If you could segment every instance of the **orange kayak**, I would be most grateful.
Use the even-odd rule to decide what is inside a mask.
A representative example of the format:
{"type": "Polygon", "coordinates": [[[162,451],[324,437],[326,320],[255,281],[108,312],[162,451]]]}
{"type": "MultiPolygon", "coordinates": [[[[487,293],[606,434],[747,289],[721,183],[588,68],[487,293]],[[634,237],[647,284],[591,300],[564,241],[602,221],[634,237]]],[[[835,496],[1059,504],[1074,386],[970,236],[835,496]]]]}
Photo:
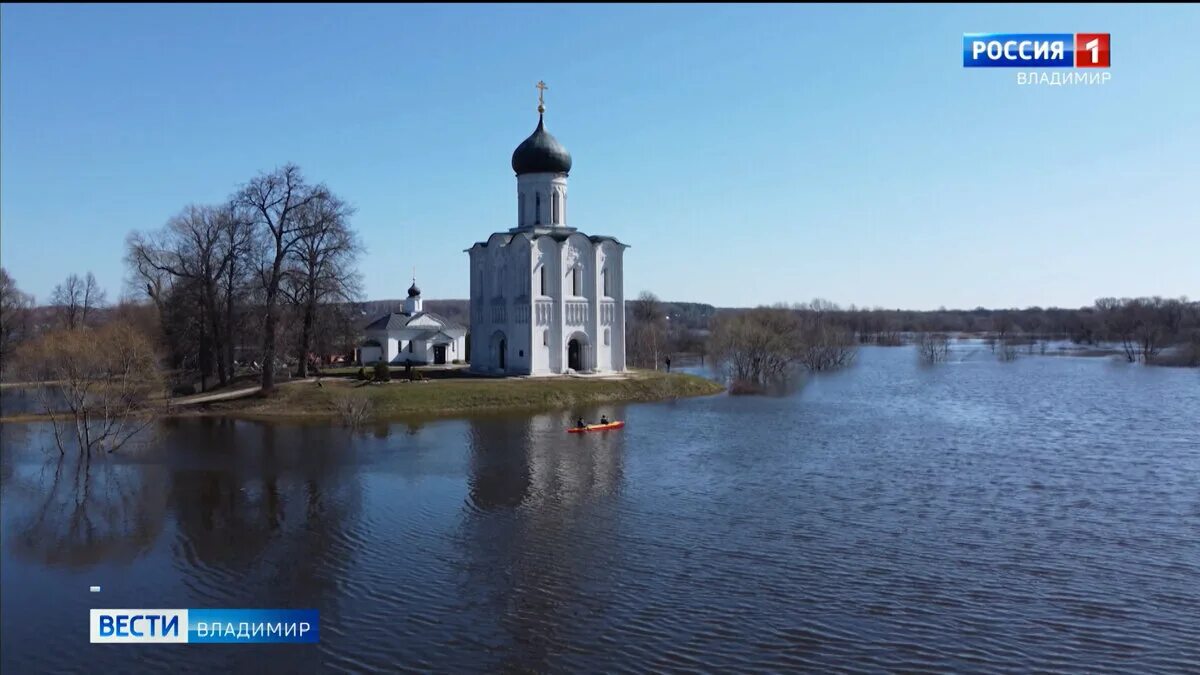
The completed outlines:
{"type": "Polygon", "coordinates": [[[622,428],[625,424],[624,421],[614,421],[607,424],[593,424],[582,428],[576,427],[568,428],[567,433],[580,433],[594,431],[599,431],[622,428]]]}

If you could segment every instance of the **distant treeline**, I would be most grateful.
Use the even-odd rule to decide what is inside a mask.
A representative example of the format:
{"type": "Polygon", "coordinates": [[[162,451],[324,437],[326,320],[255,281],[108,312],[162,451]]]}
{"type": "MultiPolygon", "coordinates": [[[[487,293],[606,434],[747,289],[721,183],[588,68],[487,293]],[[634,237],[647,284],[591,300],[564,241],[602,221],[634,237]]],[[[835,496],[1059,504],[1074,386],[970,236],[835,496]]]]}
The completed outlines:
{"type": "MultiPolygon", "coordinates": [[[[38,306],[0,269],[0,366],[11,380],[10,358],[18,345],[55,331],[99,326],[118,321],[134,326],[162,349],[164,366],[185,381],[191,372],[204,388],[210,377],[223,383],[247,368],[258,374],[267,367],[268,352],[278,353],[278,367],[303,371],[306,364],[353,357],[366,325],[386,313],[402,311],[404,299],[359,301],[355,263],[360,250],[346,223],[349,210],[323,187],[305,184],[293,166],[255,178],[224,206],[186,208],[160,231],[130,235],[127,260],[135,293],[111,305],[91,274],[70,276],[55,288],[48,305],[38,306]],[[310,201],[287,216],[300,224],[284,247],[277,244],[269,225],[246,212],[262,192],[290,185],[310,201]],[[279,260],[278,301],[268,300],[275,260],[279,260]]],[[[1060,338],[1084,345],[1111,345],[1131,361],[1200,366],[1200,302],[1175,297],[1103,298],[1086,307],[922,311],[842,306],[823,300],[770,308],[793,313],[796,322],[742,308],[721,308],[705,303],[663,301],[648,292],[626,303],[627,363],[639,367],[660,367],[670,355],[709,358],[716,341],[729,348],[731,331],[714,340],[714,330],[743,314],[756,323],[755,332],[779,329],[802,337],[807,349],[799,361],[847,363],[846,344],[896,345],[914,343],[935,347],[924,335],[972,334],[1009,345],[1060,338]]],[[[425,300],[425,309],[469,328],[470,314],[467,299],[425,300]]]]}
{"type": "MultiPolygon", "coordinates": [[[[981,307],[969,310],[893,310],[878,308],[845,307],[823,300],[773,307],[793,312],[808,324],[835,327],[848,331],[859,344],[894,346],[914,342],[923,334],[970,334],[1006,343],[1056,339],[1067,340],[1083,345],[1115,344],[1128,361],[1200,366],[1200,302],[1155,296],[1136,298],[1099,298],[1093,305],[1075,309],[1061,308],[987,309],[981,307]]],[[[654,344],[656,338],[666,342],[657,349],[661,352],[684,352],[704,357],[710,350],[710,337],[716,322],[751,311],[745,308],[720,308],[704,304],[662,301],[643,298],[627,303],[630,362],[653,366],[655,356],[643,345],[654,344]],[[656,311],[639,311],[652,306],[656,311]]]]}

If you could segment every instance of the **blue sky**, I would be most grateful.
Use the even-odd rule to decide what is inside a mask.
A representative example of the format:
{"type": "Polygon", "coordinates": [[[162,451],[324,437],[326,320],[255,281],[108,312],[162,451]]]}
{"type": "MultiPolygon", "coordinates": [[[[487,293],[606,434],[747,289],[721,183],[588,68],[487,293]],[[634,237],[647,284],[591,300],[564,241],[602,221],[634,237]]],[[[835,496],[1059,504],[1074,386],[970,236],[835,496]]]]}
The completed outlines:
{"type": "Polygon", "coordinates": [[[360,265],[368,298],[402,297],[413,265],[428,298],[466,298],[468,290],[466,247],[515,224],[515,180],[509,165],[512,149],[536,127],[536,81],[547,81],[547,127],[572,153],[569,225],[627,241],[626,294],[652,290],[663,298],[736,306],[826,298],[841,303],[895,308],[1081,306],[1101,296],[1200,294],[1200,8],[1164,6],[289,6],[4,6],[0,15],[0,264],[41,301],[68,273],[92,270],[114,298],[124,286],[123,241],[129,230],[158,228],[187,204],[219,201],[256,173],[292,160],[358,208],[353,221],[368,249],[360,265]],[[960,61],[963,32],[1110,32],[1113,76],[1107,86],[1017,86],[1015,69],[964,69],[960,61]]]}

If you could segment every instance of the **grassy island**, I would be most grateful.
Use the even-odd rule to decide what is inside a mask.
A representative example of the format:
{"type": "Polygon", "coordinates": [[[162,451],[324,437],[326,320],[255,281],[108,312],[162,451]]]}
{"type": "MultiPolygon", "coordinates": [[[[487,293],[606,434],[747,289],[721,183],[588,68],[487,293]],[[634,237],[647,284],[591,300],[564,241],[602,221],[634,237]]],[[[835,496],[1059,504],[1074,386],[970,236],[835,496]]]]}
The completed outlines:
{"type": "Polygon", "coordinates": [[[505,378],[467,377],[428,378],[416,381],[397,379],[387,382],[365,382],[347,378],[323,378],[319,387],[314,380],[282,384],[269,396],[254,395],[232,400],[216,401],[198,406],[198,412],[254,418],[337,418],[345,415],[347,407],[358,407],[366,419],[384,420],[408,417],[451,416],[471,413],[514,410],[549,410],[601,403],[654,401],[716,394],[725,390],[721,384],[696,375],[647,371],[633,371],[618,377],[505,378]]]}

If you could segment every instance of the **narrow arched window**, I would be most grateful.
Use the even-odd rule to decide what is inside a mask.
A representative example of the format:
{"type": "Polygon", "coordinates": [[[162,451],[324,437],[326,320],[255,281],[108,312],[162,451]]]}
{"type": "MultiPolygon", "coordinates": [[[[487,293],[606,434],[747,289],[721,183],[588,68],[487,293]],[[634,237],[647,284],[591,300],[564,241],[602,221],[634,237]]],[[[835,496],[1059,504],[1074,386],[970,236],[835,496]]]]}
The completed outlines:
{"type": "Polygon", "coordinates": [[[561,206],[561,198],[560,193],[556,190],[552,196],[552,224],[560,224],[561,222],[560,210],[561,206]]]}
{"type": "Polygon", "coordinates": [[[544,264],[543,266],[539,267],[538,275],[539,277],[539,291],[541,295],[547,295],[546,272],[544,264]]]}
{"type": "Polygon", "coordinates": [[[610,345],[610,329],[606,328],[603,334],[603,342],[606,346],[610,345]]]}
{"type": "Polygon", "coordinates": [[[543,334],[543,345],[548,347],[549,343],[549,330],[545,330],[543,334]]]}
{"type": "Polygon", "coordinates": [[[519,202],[518,225],[523,227],[525,224],[525,193],[519,193],[518,202],[519,202]]]}
{"type": "Polygon", "coordinates": [[[540,218],[541,214],[540,199],[541,195],[538,191],[535,195],[535,224],[541,224],[540,218]]]}
{"type": "Polygon", "coordinates": [[[582,288],[581,279],[581,270],[578,266],[572,269],[572,294],[576,296],[581,295],[582,288]]]}
{"type": "Polygon", "coordinates": [[[611,297],[611,292],[609,276],[609,272],[606,266],[605,268],[602,269],[601,275],[602,273],[603,294],[607,297],[611,297]]]}

